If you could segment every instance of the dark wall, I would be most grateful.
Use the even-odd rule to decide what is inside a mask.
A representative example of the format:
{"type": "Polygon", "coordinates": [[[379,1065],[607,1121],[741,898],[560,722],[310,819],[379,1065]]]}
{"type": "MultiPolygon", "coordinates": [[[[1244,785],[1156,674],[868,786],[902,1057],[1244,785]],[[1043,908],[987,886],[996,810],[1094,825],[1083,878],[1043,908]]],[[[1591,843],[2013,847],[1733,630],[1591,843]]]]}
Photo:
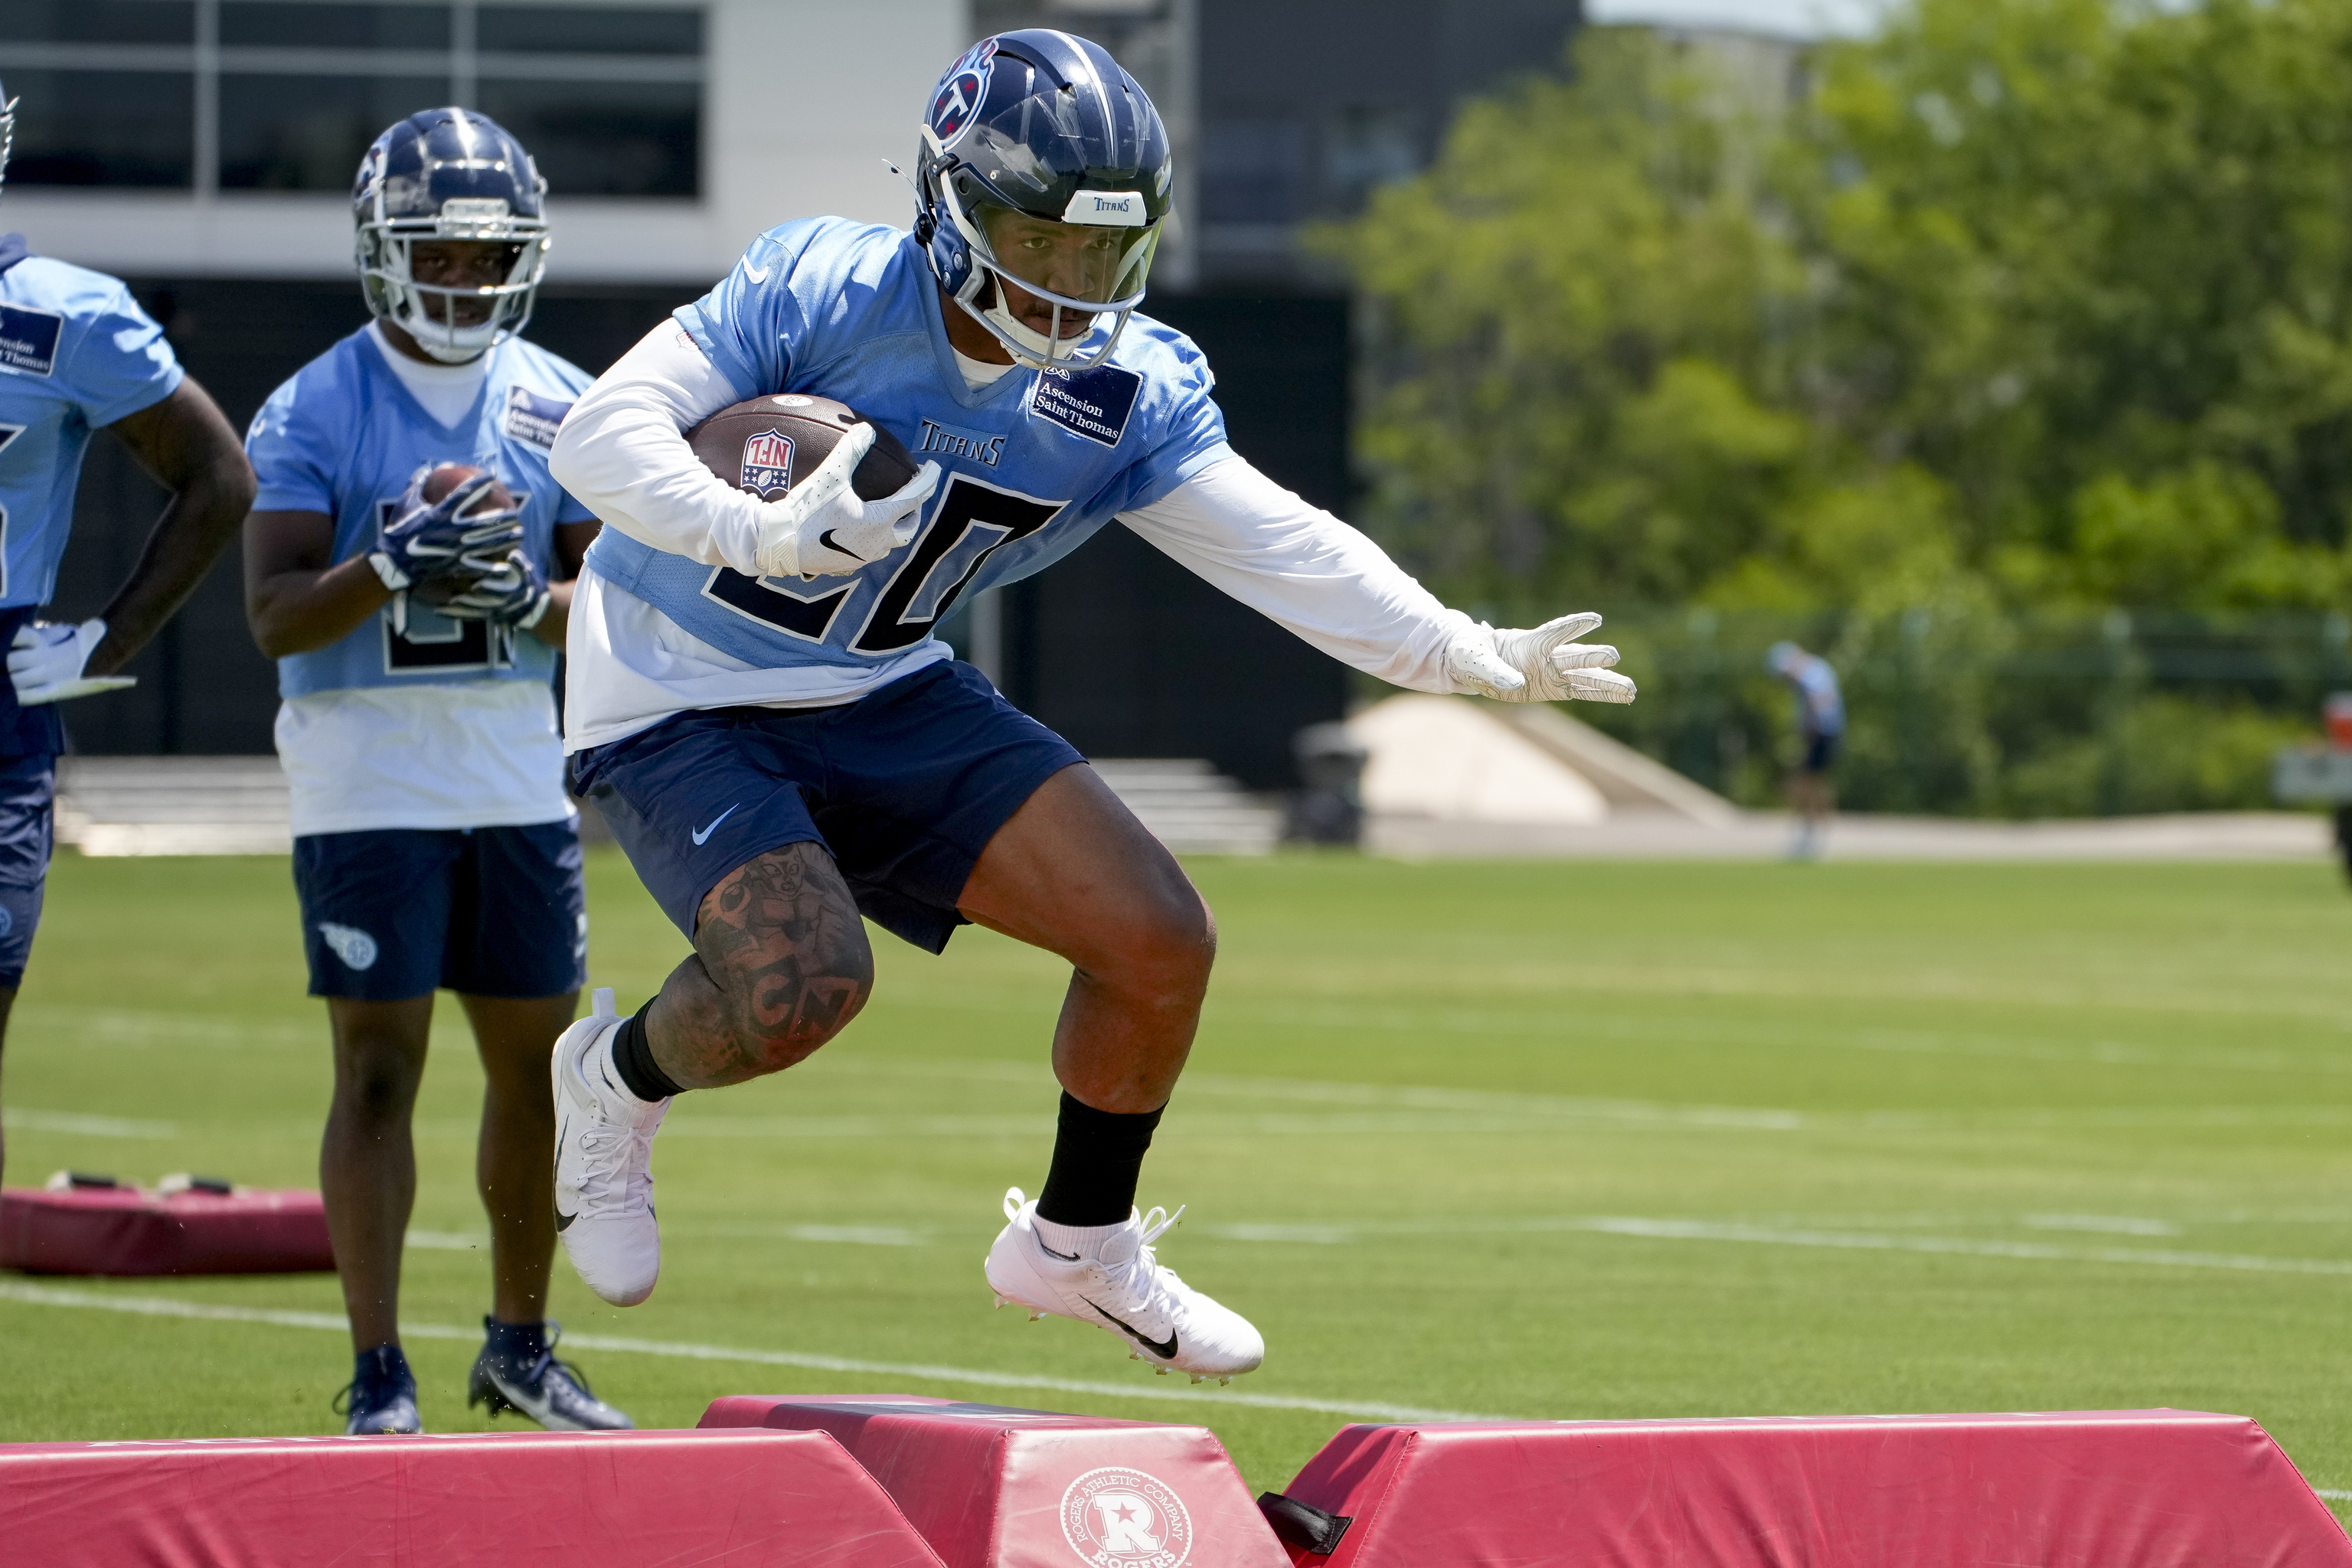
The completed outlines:
{"type": "MultiPolygon", "coordinates": [[[[1346,668],[1178,565],[1122,526],[1112,524],[1061,563],[1009,589],[1004,628],[1007,695],[1093,756],[1205,757],[1254,788],[1279,788],[1295,783],[1289,739],[1302,726],[1340,716],[1348,695],[1346,668]]],[[[1311,503],[1343,511],[1348,500],[1347,431],[1348,317],[1343,300],[1281,296],[1153,297],[1150,311],[1195,339],[1218,375],[1216,393],[1235,450],[1311,503]]]]}
{"type": "MultiPolygon", "coordinates": [[[[257,650],[245,626],[239,560],[233,546],[184,609],[131,666],[141,684],[131,691],[75,702],[67,710],[74,748],[90,753],[235,753],[268,752],[277,701],[275,666],[257,650]]],[[[133,282],[141,300],[163,324],[183,363],[241,432],[271,391],[309,360],[368,320],[355,285],[350,283],[206,280],[133,282]]],[[[111,437],[100,431],[92,438],[77,499],[73,535],[60,571],[54,614],[77,619],[98,612],[130,569],[165,499],[111,437]]],[[[667,310],[700,292],[688,288],[574,288],[544,289],[528,335],[593,373],[610,363],[667,310]]]]}
{"type": "Polygon", "coordinates": [[[1294,287],[1333,272],[1299,253],[1297,226],[1310,219],[1352,216],[1380,186],[1412,176],[1429,164],[1463,100],[1523,75],[1561,69],[1568,40],[1581,23],[1578,0],[1202,0],[1199,5],[1197,211],[1200,275],[1211,288],[1237,288],[1252,281],[1294,287]]]}
{"type": "MultiPolygon", "coordinates": [[[[1007,595],[1008,695],[1094,755],[1205,756],[1257,788],[1290,782],[1289,736],[1300,726],[1339,715],[1347,693],[1345,669],[1113,525],[1061,564],[1007,595]]],[[[1341,510],[1347,503],[1348,321],[1343,301],[1309,297],[1154,297],[1152,312],[1194,337],[1211,360],[1234,446],[1271,476],[1317,504],[1341,510]]],[[[76,749],[93,753],[268,752],[277,701],[274,666],[255,649],[244,623],[239,561],[232,549],[184,610],[131,667],[142,680],[134,690],[75,703],[68,717],[76,749]]],[[[308,360],[367,320],[355,288],[346,284],[211,280],[137,284],[142,300],[163,321],[183,361],[241,430],[273,389],[308,360]]],[[[94,615],[129,569],[164,498],[103,432],[92,440],[55,605],[59,616],[94,615]]],[[[695,289],[572,288],[544,292],[528,335],[593,373],[602,370],[695,289]]]]}

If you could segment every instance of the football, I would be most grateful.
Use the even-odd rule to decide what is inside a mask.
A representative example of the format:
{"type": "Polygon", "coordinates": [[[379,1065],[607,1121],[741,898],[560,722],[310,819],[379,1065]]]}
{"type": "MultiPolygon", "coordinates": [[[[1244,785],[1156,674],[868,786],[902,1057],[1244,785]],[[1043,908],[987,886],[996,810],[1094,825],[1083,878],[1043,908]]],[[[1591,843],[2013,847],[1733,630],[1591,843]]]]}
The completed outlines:
{"type": "MultiPolygon", "coordinates": [[[[757,397],[718,411],[686,433],[690,446],[709,469],[728,483],[768,500],[779,499],[829,457],[845,432],[866,418],[838,401],[807,395],[783,394],[757,397]]],[[[875,443],[852,474],[852,488],[860,500],[877,500],[896,492],[916,475],[918,463],[898,437],[877,425],[875,443]]]]}
{"type": "MultiPolygon", "coordinates": [[[[444,463],[436,466],[426,475],[421,490],[422,498],[428,504],[436,503],[446,498],[452,490],[484,472],[480,468],[457,463],[444,463]]],[[[502,483],[495,480],[487,494],[474,502],[467,514],[511,508],[516,503],[502,483]]]]}

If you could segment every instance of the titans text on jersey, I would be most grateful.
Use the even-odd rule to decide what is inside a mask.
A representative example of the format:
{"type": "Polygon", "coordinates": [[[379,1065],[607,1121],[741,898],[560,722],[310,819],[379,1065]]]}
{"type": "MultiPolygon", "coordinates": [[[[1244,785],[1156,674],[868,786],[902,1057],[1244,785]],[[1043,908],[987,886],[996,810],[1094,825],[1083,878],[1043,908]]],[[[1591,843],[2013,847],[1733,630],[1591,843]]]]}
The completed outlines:
{"type": "Polygon", "coordinates": [[[1261,1363],[1265,1342],[1247,1320],[1158,1265],[1152,1247],[1173,1220],[1137,1209],[1139,1170],[1193,1039],[1215,942],[1213,919],[1181,868],[1069,743],[1014,707],[933,635],[961,596],[1041,571],[1116,518],[1205,580],[1358,668],[1423,690],[1631,700],[1612,649],[1574,644],[1593,615],[1501,633],[1441,604],[1360,532],[1272,483],[1231,449],[1199,351],[1137,310],[1174,183],[1167,131],[1140,86],[1097,44],[1042,27],[986,37],[949,66],[919,128],[915,227],[907,232],[824,218],[785,224],[759,238],[726,280],[642,341],[584,394],[558,436],[551,470],[603,520],[569,622],[566,742],[574,788],[595,801],[655,899],[696,947],[649,1004],[624,1019],[608,994],[558,1042],[552,1072],[561,1131],[555,1183],[567,1253],[592,1289],[623,1306],[650,1295],[661,1263],[649,1145],[674,1096],[788,1068],[849,1026],[872,989],[875,969],[860,917],[933,952],[972,921],[1068,959],[1074,973],[1051,1047],[1062,1094],[1053,1161],[1037,1201],[1012,1188],[983,1272],[997,1302],[1087,1321],[1159,1369],[1225,1381],[1261,1363]],[[889,496],[856,497],[847,489],[856,432],[783,497],[764,500],[705,468],[682,434],[723,406],[785,392],[835,398],[901,439],[925,465],[889,496]]]}
{"type": "Polygon", "coordinates": [[[617,528],[605,530],[588,555],[588,568],[717,649],[762,668],[828,667],[843,675],[811,686],[834,701],[948,656],[930,634],[963,595],[1033,574],[1074,550],[1119,512],[1156,500],[1189,476],[1229,455],[1206,362],[1182,335],[1140,319],[1125,333],[1111,363],[1084,371],[1008,374],[974,392],[958,368],[942,327],[935,283],[920,253],[903,231],[824,218],[784,226],[756,242],[732,275],[676,318],[740,401],[768,391],[811,392],[846,403],[946,470],[913,546],[845,578],[757,580],[656,549],[617,528]]]}

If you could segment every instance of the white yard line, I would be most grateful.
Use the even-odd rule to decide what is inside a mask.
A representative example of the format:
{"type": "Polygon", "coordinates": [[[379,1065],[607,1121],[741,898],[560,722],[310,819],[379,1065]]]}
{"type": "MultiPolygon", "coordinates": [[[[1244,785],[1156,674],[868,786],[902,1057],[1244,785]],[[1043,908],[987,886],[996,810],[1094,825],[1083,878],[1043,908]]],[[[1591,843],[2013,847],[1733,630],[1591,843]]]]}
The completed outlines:
{"type": "Polygon", "coordinates": [[[1895,1234],[1854,1230],[1775,1226],[1698,1220],[1613,1215],[1570,1216],[1486,1220],[1454,1218],[1395,1222],[1202,1224],[1202,1234],[1233,1241],[1315,1245],[1349,1245],[1378,1236],[1490,1234],[1599,1234],[1649,1239],[1970,1256],[2042,1261],[2059,1261],[2332,1276],[2352,1275],[2352,1261],[2137,1247],[2060,1245],[2042,1242],[1895,1234]]]}
{"type": "Polygon", "coordinates": [[[2033,1260],[2067,1261],[2315,1275],[2352,1275],[2352,1260],[2302,1258],[2111,1247],[2068,1247],[2042,1243],[1822,1230],[1782,1229],[1696,1221],[1599,1216],[1577,1223],[1572,1228],[1645,1238],[1975,1256],[2033,1260]]]}
{"type": "MultiPolygon", "coordinates": [[[[1113,1398],[1155,1400],[1190,1405],[1204,1415],[1221,1405],[1333,1414],[1372,1421],[1419,1422],[1524,1419],[1370,1402],[1260,1394],[1228,1388],[1197,1394],[1187,1384],[1169,1386],[1149,1377],[1131,1383],[1096,1382],[925,1363],[902,1363],[794,1352],[653,1341],[604,1335],[565,1333],[565,1348],[702,1361],[788,1367],[860,1376],[902,1378],[956,1385],[1088,1394],[1113,1398]]],[[[199,1303],[162,1297],[106,1293],[0,1281],[0,1301],[70,1310],[99,1310],[157,1317],[246,1323],[347,1333],[348,1322],[335,1314],[199,1303]]],[[[404,1322],[401,1332],[408,1338],[470,1342],[480,1339],[479,1328],[404,1322]]]]}
{"type": "Polygon", "coordinates": [[[0,1113],[0,1127],[15,1131],[120,1139],[167,1139],[178,1136],[181,1129],[173,1122],[117,1118],[105,1116],[11,1108],[0,1113]]]}

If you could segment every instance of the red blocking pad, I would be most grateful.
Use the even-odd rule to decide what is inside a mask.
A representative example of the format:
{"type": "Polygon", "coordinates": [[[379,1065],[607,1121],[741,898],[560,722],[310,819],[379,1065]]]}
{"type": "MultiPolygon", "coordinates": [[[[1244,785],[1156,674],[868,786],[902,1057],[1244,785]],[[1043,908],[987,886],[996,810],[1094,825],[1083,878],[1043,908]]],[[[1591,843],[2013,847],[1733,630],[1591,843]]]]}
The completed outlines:
{"type": "Polygon", "coordinates": [[[49,1274],[123,1276],[331,1271],[335,1267],[320,1196],[316,1191],[239,1189],[223,1194],[194,1189],[161,1196],[131,1186],[57,1191],[15,1188],[0,1192],[0,1268],[49,1274]]]}
{"type": "Polygon", "coordinates": [[[1286,1568],[1286,1558],[1221,1443],[1205,1428],[1048,1413],[899,1394],[728,1397],[715,1401],[701,1418],[703,1427],[765,1426],[830,1433],[879,1481],[949,1568],[1286,1568]]]}
{"type": "Polygon", "coordinates": [[[937,1559],[875,1481],[823,1433],[661,1431],[0,1445],[0,1561],[89,1568],[260,1568],[332,1563],[338,1568],[940,1568],[937,1559]]]}
{"type": "Polygon", "coordinates": [[[1593,1568],[2341,1568],[2352,1563],[2352,1542],[2283,1452],[2255,1421],[2238,1415],[2152,1410],[2090,1413],[1353,1426],[1343,1429],[1302,1470],[1284,1495],[1351,1521],[1328,1555],[1290,1545],[1293,1562],[1330,1568],[1444,1568],[1557,1562],[1593,1568]]]}

